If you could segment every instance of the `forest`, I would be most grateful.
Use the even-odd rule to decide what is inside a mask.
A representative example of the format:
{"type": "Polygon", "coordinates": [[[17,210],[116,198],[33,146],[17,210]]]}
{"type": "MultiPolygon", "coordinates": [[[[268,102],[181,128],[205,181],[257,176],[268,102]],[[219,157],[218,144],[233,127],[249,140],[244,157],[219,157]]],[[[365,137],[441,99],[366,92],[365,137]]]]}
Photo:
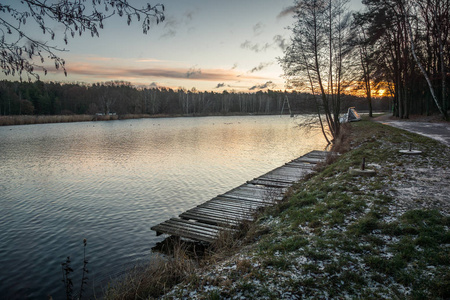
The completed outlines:
{"type": "MultiPolygon", "coordinates": [[[[115,81],[91,84],[63,84],[55,82],[40,82],[35,70],[47,71],[38,61],[44,62],[45,55],[66,73],[63,61],[47,43],[30,39],[21,29],[20,24],[31,18],[53,39],[55,34],[38,13],[19,12],[9,5],[0,4],[1,10],[10,14],[18,20],[18,25],[0,21],[0,28],[5,28],[4,32],[16,32],[27,42],[22,46],[18,42],[4,43],[0,46],[0,58],[3,74],[27,74],[38,78],[36,82],[0,82],[0,115],[111,114],[181,114],[186,115],[248,113],[280,113],[287,97],[294,113],[314,113],[323,114],[325,123],[334,138],[339,132],[339,114],[349,106],[354,106],[359,110],[391,110],[394,116],[407,119],[412,114],[427,114],[438,113],[445,119],[449,119],[450,97],[450,0],[361,0],[364,7],[361,11],[354,12],[349,9],[348,0],[296,0],[292,7],[287,8],[294,16],[291,39],[285,41],[284,56],[278,59],[283,69],[289,92],[266,90],[255,93],[216,92],[163,88],[135,88],[129,82],[115,81]],[[364,92],[366,100],[351,95],[356,89],[364,92]],[[372,98],[380,94],[389,96],[392,100],[372,98]]],[[[87,32],[98,37],[98,30],[107,14],[84,15],[81,4],[64,1],[55,4],[58,12],[76,5],[78,13],[61,20],[51,7],[43,9],[36,1],[28,1],[30,10],[39,8],[39,12],[60,23],[73,36],[87,32]]],[[[147,6],[143,26],[144,34],[149,30],[150,19],[156,18],[157,24],[164,20],[163,8],[147,6]]],[[[135,8],[123,0],[117,9],[130,21],[136,14],[135,8]]]]}
{"type": "Polygon", "coordinates": [[[334,136],[338,133],[339,126],[338,117],[341,105],[341,95],[348,85],[357,83],[365,93],[370,107],[372,92],[382,90],[393,97],[393,115],[400,118],[408,118],[412,114],[439,114],[447,120],[450,104],[450,0],[419,0],[415,1],[395,0],[363,0],[364,9],[358,12],[350,12],[347,0],[297,0],[292,8],[296,20],[292,29],[291,41],[285,52],[285,56],[280,61],[284,69],[285,76],[292,87],[310,92],[319,98],[329,128],[334,136]]]}
{"type": "MultiPolygon", "coordinates": [[[[139,89],[124,81],[113,81],[88,85],[84,84],[64,84],[56,82],[13,82],[4,80],[0,82],[0,115],[35,115],[112,114],[122,115],[129,114],[170,115],[202,115],[225,114],[274,114],[289,113],[289,106],[293,113],[315,113],[317,109],[311,95],[307,93],[276,91],[271,90],[252,93],[220,92],[202,92],[194,90],[159,88],[143,88],[139,89]]],[[[349,95],[344,95],[344,107],[353,106],[360,110],[368,110],[366,98],[349,95]]],[[[375,110],[388,110],[390,106],[390,98],[377,98],[374,104],[375,110]]]]}
{"type": "Polygon", "coordinates": [[[356,48],[360,55],[360,68],[363,81],[376,83],[385,82],[394,99],[394,115],[401,118],[409,118],[409,114],[429,114],[433,112],[439,113],[448,120],[448,111],[450,104],[450,0],[419,0],[415,1],[385,0],[362,0],[366,10],[353,15],[354,41],[356,48]]]}

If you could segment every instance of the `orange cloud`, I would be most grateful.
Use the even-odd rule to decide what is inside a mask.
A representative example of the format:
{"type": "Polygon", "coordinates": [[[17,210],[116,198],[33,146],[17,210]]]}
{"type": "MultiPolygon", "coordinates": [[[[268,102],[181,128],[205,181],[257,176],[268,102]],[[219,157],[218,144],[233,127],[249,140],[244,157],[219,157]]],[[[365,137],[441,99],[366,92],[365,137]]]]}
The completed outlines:
{"type": "Polygon", "coordinates": [[[209,81],[231,81],[235,80],[239,77],[240,80],[244,79],[249,80],[263,80],[268,78],[244,74],[240,74],[234,70],[214,69],[199,69],[194,72],[192,68],[155,68],[123,67],[119,67],[89,64],[84,64],[71,65],[66,67],[67,71],[70,75],[84,75],[100,77],[115,78],[133,78],[144,77],[182,79],[186,80],[209,81]]]}

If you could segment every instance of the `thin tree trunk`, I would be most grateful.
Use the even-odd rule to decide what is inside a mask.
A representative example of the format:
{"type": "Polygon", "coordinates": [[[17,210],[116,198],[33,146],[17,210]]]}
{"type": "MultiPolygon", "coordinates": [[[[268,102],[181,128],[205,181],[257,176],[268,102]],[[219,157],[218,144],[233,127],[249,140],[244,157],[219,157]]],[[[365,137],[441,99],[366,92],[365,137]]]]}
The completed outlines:
{"type": "Polygon", "coordinates": [[[437,107],[445,120],[447,117],[446,112],[444,112],[435,94],[434,89],[428,75],[419,60],[416,54],[414,41],[413,39],[411,25],[409,21],[409,17],[407,15],[405,11],[404,14],[406,19],[407,27],[407,29],[410,40],[410,45],[413,56],[428,84],[430,92],[435,103],[437,107]]]}

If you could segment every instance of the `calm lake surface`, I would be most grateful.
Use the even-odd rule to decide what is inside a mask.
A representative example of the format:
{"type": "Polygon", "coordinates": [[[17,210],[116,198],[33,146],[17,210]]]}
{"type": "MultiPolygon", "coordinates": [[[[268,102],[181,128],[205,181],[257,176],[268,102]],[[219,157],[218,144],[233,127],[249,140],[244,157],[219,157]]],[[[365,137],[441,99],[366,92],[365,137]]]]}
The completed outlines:
{"type": "Polygon", "coordinates": [[[41,298],[51,294],[55,300],[64,298],[61,265],[69,255],[72,261],[75,290],[79,287],[82,266],[83,238],[87,238],[87,252],[89,275],[88,293],[92,294],[93,286],[101,286],[116,275],[151,259],[151,248],[165,237],[157,237],[150,227],[166,220],[310,151],[324,149],[325,143],[319,131],[307,134],[296,126],[296,118],[272,116],[176,118],[127,120],[119,121],[33,125],[0,127],[0,299],[41,298]]]}

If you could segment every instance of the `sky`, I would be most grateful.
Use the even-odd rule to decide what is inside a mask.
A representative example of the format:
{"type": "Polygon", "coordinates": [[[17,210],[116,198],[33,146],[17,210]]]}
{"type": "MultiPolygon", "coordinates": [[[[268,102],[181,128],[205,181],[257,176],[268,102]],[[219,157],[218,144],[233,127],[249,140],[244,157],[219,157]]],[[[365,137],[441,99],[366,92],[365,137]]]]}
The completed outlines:
{"type": "MultiPolygon", "coordinates": [[[[294,22],[292,15],[281,13],[294,4],[292,0],[162,0],[158,2],[148,0],[153,5],[161,2],[165,7],[165,21],[152,27],[148,34],[144,34],[137,19],[128,27],[125,18],[114,17],[105,21],[105,28],[100,31],[100,37],[93,38],[88,34],[70,39],[67,46],[62,41],[61,26],[54,23],[54,29],[57,34],[56,39],[50,42],[68,51],[58,53],[66,62],[67,76],[50,66],[48,75],[41,75],[41,81],[49,81],[91,83],[118,80],[127,81],[138,87],[166,87],[176,89],[181,88],[192,90],[221,92],[225,90],[239,92],[255,92],[261,90],[285,88],[282,69],[277,62],[277,57],[281,57],[290,36],[289,26],[294,22]]],[[[351,0],[349,4],[351,10],[358,10],[362,8],[361,0],[351,0]]],[[[40,39],[46,38],[30,24],[28,30],[40,39]]],[[[129,2],[140,6],[148,1],[129,0],[129,2]]],[[[18,80],[18,77],[6,77],[2,72],[0,79],[18,80]]],[[[5,0],[9,2],[18,0],[5,0]]]]}

